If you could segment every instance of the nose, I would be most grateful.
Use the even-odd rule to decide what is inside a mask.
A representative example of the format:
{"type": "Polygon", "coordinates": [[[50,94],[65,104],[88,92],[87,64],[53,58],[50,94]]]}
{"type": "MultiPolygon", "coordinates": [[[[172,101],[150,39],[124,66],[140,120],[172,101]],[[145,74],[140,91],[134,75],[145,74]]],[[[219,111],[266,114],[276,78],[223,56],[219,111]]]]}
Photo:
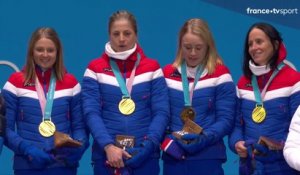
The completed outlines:
{"type": "Polygon", "coordinates": [[[191,50],[191,55],[195,55],[196,53],[196,48],[194,46],[191,50]]]}
{"type": "Polygon", "coordinates": [[[249,47],[249,50],[253,50],[257,49],[257,47],[258,45],[254,43],[249,47]]]}
{"type": "Polygon", "coordinates": [[[122,34],[120,34],[120,41],[124,41],[125,40],[125,36],[122,34]]]}
{"type": "Polygon", "coordinates": [[[48,51],[46,50],[44,51],[43,51],[42,55],[45,57],[49,56],[48,55],[48,51]]]}

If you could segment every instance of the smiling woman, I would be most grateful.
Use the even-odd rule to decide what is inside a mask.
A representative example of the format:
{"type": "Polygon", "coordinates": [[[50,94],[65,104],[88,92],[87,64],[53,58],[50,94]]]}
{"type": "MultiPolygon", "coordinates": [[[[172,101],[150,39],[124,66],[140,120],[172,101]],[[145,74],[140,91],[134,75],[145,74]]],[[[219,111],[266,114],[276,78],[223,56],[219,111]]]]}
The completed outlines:
{"type": "Polygon", "coordinates": [[[276,40],[273,44],[271,41],[264,31],[258,28],[254,28],[249,34],[248,43],[249,47],[248,51],[252,58],[254,63],[260,66],[263,66],[267,64],[272,57],[275,49],[276,50],[277,50],[279,46],[279,42],[277,41],[276,40]]]}
{"type": "Polygon", "coordinates": [[[43,70],[45,71],[46,70],[52,68],[52,67],[56,61],[57,50],[55,45],[53,41],[45,37],[43,37],[35,43],[33,51],[33,55],[35,63],[43,70]]]}
{"type": "Polygon", "coordinates": [[[6,102],[6,111],[7,123],[6,127],[7,147],[14,152],[14,175],[21,175],[30,174],[41,175],[59,174],[72,175],[77,174],[78,163],[82,155],[88,146],[88,139],[85,126],[83,120],[80,101],[80,86],[74,76],[66,72],[63,62],[62,49],[61,43],[55,30],[51,28],[43,27],[45,28],[39,28],[33,33],[29,43],[26,65],[22,71],[12,74],[6,82],[2,91],[3,96],[6,102]],[[58,132],[62,132],[81,142],[81,146],[74,148],[58,148],[54,146],[54,135],[58,132]]]}
{"type": "Polygon", "coordinates": [[[267,145],[259,141],[262,136],[279,143],[284,143],[287,137],[289,127],[292,117],[300,103],[300,74],[295,70],[286,61],[287,52],[280,34],[275,27],[267,23],[254,23],[249,29],[245,39],[244,50],[243,70],[244,74],[240,79],[237,86],[238,98],[238,105],[235,126],[229,140],[229,145],[232,150],[240,156],[240,174],[245,175],[252,174],[280,174],[293,175],[298,173],[289,166],[283,156],[283,149],[275,150],[267,145]],[[257,154],[258,151],[265,154],[257,154]]]}

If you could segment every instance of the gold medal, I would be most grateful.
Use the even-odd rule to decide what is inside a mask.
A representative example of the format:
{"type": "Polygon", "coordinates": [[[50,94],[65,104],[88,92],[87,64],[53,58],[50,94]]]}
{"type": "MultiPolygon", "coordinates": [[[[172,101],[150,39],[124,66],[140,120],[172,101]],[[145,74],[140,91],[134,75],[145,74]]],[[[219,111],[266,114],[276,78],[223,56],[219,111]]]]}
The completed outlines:
{"type": "Polygon", "coordinates": [[[186,119],[194,120],[195,118],[196,113],[195,112],[193,108],[191,107],[185,107],[181,113],[181,119],[184,121],[188,120],[186,119]]]}
{"type": "Polygon", "coordinates": [[[122,114],[127,115],[129,115],[133,113],[135,109],[135,105],[134,101],[130,98],[123,98],[119,103],[119,110],[122,114]]]}
{"type": "Polygon", "coordinates": [[[256,123],[260,123],[264,121],[266,116],[266,112],[263,106],[258,106],[258,104],[252,112],[252,120],[256,123]]]}
{"type": "Polygon", "coordinates": [[[53,122],[49,120],[44,120],[46,121],[41,122],[39,126],[39,131],[41,135],[45,137],[49,137],[53,135],[56,129],[56,128],[53,122]]]}

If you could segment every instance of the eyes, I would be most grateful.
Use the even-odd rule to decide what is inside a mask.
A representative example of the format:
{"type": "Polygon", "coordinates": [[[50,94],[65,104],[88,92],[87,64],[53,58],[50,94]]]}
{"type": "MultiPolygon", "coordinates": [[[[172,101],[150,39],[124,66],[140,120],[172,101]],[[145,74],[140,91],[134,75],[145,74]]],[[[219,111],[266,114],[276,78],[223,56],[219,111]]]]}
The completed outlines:
{"type": "Polygon", "coordinates": [[[200,52],[203,48],[203,45],[199,45],[201,44],[197,45],[187,44],[183,44],[183,49],[190,52],[190,50],[191,52],[194,48],[196,52],[200,52]]]}
{"type": "Polygon", "coordinates": [[[252,41],[249,41],[248,43],[249,47],[251,47],[255,44],[260,45],[264,42],[262,39],[256,39],[252,41]]]}
{"type": "Polygon", "coordinates": [[[122,32],[116,31],[112,33],[112,36],[115,37],[120,37],[122,35],[126,37],[130,37],[133,33],[130,31],[124,31],[122,32]]]}
{"type": "Polygon", "coordinates": [[[34,50],[39,53],[47,52],[48,53],[55,53],[56,51],[56,49],[54,48],[50,48],[40,47],[36,47],[34,50]]]}

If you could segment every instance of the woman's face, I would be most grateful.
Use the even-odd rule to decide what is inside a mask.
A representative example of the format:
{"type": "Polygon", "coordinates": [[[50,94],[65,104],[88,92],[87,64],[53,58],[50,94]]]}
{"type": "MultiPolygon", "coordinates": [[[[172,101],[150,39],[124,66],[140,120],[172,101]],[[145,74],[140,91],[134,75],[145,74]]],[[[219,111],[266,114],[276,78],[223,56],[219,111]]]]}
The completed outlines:
{"type": "Polygon", "coordinates": [[[187,32],[182,38],[182,56],[185,60],[187,64],[187,66],[191,67],[195,67],[198,65],[205,59],[207,51],[207,44],[203,41],[201,37],[190,32],[187,32]]]}
{"type": "Polygon", "coordinates": [[[253,61],[257,64],[261,66],[266,65],[272,56],[273,56],[274,52],[273,46],[268,36],[261,30],[257,28],[255,28],[249,33],[248,44],[249,46],[248,51],[253,61]]]}
{"type": "Polygon", "coordinates": [[[43,37],[37,41],[34,46],[33,53],[34,60],[37,65],[41,67],[41,69],[46,70],[50,68],[52,68],[55,63],[57,54],[57,49],[53,41],[44,37],[43,37]]]}
{"type": "Polygon", "coordinates": [[[116,52],[122,52],[133,48],[136,42],[137,38],[136,34],[131,24],[128,20],[124,19],[120,19],[115,21],[114,21],[111,26],[110,33],[110,42],[112,49],[116,52]]]}

